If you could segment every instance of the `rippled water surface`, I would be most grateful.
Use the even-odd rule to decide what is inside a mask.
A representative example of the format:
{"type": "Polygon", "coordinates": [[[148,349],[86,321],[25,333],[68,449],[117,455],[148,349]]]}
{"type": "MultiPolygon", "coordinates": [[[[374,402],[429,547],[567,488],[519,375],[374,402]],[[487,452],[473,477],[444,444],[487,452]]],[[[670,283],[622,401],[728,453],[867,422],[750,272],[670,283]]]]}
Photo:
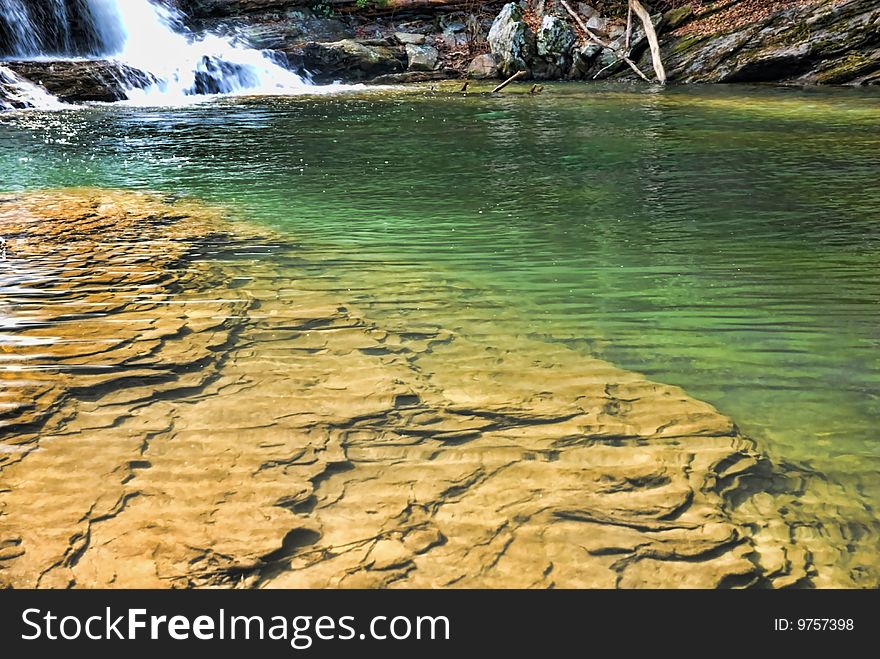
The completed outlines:
{"type": "Polygon", "coordinates": [[[0,115],[0,190],[85,185],[149,189],[194,196],[229,207],[238,216],[278,228],[309,249],[315,284],[343,292],[376,317],[431,320],[502,343],[514,335],[561,341],[662,382],[677,384],[726,413],[776,457],[864,481],[880,466],[880,359],[880,96],[876,92],[727,87],[656,90],[611,86],[557,85],[540,94],[463,95],[447,90],[381,90],[329,97],[247,100],[172,109],[101,107],[47,114],[31,113],[0,115]]]}

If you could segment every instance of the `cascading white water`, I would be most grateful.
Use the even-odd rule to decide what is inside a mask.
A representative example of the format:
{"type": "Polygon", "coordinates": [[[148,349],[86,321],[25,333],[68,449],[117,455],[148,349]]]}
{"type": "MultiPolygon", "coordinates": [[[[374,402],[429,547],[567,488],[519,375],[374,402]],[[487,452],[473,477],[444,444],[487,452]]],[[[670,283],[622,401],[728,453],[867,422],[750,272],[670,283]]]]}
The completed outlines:
{"type": "Polygon", "coordinates": [[[121,34],[121,48],[112,55],[131,67],[147,72],[157,80],[155,84],[141,91],[133,90],[130,96],[141,100],[161,96],[166,100],[198,94],[225,94],[242,93],[255,94],[288,93],[300,91],[309,85],[304,79],[277,63],[269,53],[238,45],[226,38],[211,34],[198,37],[184,28],[182,15],[172,8],[146,0],[114,1],[115,14],[107,11],[97,25],[106,42],[121,34]]]}
{"type": "Polygon", "coordinates": [[[47,109],[53,110],[68,107],[50,94],[44,89],[22,78],[4,66],[0,66],[0,110],[8,110],[28,108],[47,109]]]}
{"type": "Polygon", "coordinates": [[[185,27],[183,14],[160,0],[0,0],[0,52],[13,59],[83,57],[113,59],[146,73],[151,84],[144,88],[144,76],[134,76],[127,81],[129,99],[137,102],[152,103],[178,102],[195,95],[236,94],[286,94],[300,92],[311,87],[309,82],[279,63],[271,53],[253,49],[216,35],[196,35],[185,27]]]}
{"type": "Polygon", "coordinates": [[[103,34],[98,30],[98,26],[108,26],[117,4],[131,4],[130,0],[86,0],[0,0],[0,55],[17,59],[29,59],[48,57],[98,56],[102,53],[122,46],[121,36],[114,37],[111,32],[103,34]]]}
{"type": "Polygon", "coordinates": [[[31,18],[25,0],[3,0],[0,4],[0,18],[8,27],[8,38],[10,51],[15,53],[30,54],[35,54],[39,52],[39,45],[36,34],[31,25],[31,18]]]}

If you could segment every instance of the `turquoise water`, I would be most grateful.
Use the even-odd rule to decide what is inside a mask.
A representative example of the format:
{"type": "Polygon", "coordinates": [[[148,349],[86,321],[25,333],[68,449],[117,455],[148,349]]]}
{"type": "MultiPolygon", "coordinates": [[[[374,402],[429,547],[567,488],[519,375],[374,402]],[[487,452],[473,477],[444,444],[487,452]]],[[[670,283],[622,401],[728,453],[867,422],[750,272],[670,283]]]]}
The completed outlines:
{"type": "Polygon", "coordinates": [[[503,343],[506,337],[528,335],[565,343],[661,381],[677,384],[725,412],[777,458],[810,465],[871,488],[880,465],[880,136],[880,91],[804,90],[730,86],[668,89],[574,84],[548,86],[543,94],[460,94],[440,89],[371,90],[338,96],[239,100],[172,109],[97,107],[65,112],[0,115],[0,189],[89,185],[159,190],[224,204],[236,215],[280,229],[308,249],[314,285],[335,289],[386,321],[432,320],[503,343]]]}

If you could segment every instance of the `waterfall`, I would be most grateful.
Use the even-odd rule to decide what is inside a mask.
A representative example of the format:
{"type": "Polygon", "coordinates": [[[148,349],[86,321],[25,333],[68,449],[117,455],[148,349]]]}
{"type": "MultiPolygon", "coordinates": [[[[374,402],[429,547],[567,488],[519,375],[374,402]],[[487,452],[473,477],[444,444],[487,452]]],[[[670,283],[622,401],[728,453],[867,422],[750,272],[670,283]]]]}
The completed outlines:
{"type": "Polygon", "coordinates": [[[0,56],[18,59],[29,59],[43,57],[95,57],[118,50],[123,45],[121,32],[113,29],[114,18],[118,18],[117,5],[124,6],[138,4],[137,0],[43,0],[0,0],[0,56]]]}
{"type": "Polygon", "coordinates": [[[7,68],[0,65],[0,110],[8,110],[29,108],[46,109],[61,109],[67,106],[59,102],[56,98],[49,94],[42,88],[22,78],[7,68]]]}
{"type": "Polygon", "coordinates": [[[185,27],[184,16],[164,0],[0,0],[0,56],[7,59],[90,58],[113,59],[146,73],[152,83],[143,88],[144,75],[128,81],[128,97],[134,101],[163,103],[179,100],[189,96],[243,93],[252,94],[272,94],[295,93],[311,85],[289,69],[270,52],[255,50],[228,38],[211,34],[197,35],[185,27]]]}
{"type": "Polygon", "coordinates": [[[5,44],[11,54],[35,54],[39,52],[40,45],[38,41],[36,32],[32,28],[30,14],[24,0],[2,0],[0,6],[0,45],[5,44]]]}

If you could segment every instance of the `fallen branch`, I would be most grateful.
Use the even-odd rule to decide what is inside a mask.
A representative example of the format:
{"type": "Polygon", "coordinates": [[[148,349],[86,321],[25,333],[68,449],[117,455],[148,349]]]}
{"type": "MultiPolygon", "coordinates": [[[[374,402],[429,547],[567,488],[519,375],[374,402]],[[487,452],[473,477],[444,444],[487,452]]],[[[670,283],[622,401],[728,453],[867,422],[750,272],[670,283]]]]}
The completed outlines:
{"type": "Polygon", "coordinates": [[[625,41],[624,50],[628,55],[630,51],[631,40],[632,34],[632,22],[633,8],[631,2],[628,7],[627,23],[625,41]]]}
{"type": "Polygon", "coordinates": [[[626,53],[622,53],[614,49],[610,43],[603,41],[587,27],[581,18],[570,6],[565,0],[561,0],[561,4],[572,17],[587,36],[595,43],[603,48],[611,51],[621,60],[625,62],[634,72],[646,82],[651,82],[647,77],[628,56],[626,53]]]}
{"type": "Polygon", "coordinates": [[[667,79],[662,60],[658,38],[649,13],[639,0],[629,0],[630,9],[638,16],[642,23],[649,43],[653,66],[658,80],[661,84],[665,84],[667,79]]]}
{"type": "Polygon", "coordinates": [[[517,72],[501,83],[493,89],[491,93],[499,92],[515,80],[526,74],[526,71],[520,71],[517,72]]]}
{"type": "Polygon", "coordinates": [[[619,62],[615,61],[609,64],[601,69],[595,74],[594,75],[592,79],[594,80],[598,78],[602,73],[616,65],[619,62]]]}

